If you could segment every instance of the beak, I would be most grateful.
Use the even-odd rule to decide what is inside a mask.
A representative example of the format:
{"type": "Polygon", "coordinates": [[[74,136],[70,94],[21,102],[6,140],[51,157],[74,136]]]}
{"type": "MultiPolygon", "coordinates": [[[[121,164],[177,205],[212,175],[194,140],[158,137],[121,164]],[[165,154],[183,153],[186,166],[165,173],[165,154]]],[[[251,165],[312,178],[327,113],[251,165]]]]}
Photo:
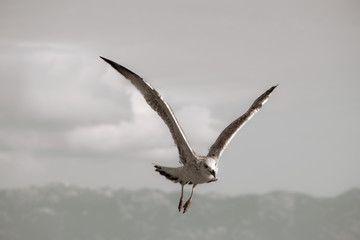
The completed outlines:
{"type": "Polygon", "coordinates": [[[216,177],[216,172],[213,170],[212,169],[211,173],[214,177],[215,179],[216,177]]]}

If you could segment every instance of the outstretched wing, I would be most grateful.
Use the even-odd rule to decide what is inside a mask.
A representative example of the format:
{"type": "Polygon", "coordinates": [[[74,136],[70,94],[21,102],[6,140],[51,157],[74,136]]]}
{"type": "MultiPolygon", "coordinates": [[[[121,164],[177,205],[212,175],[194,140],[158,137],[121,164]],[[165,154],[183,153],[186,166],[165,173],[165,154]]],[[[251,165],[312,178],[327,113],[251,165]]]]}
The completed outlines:
{"type": "Polygon", "coordinates": [[[233,137],[242,126],[255,115],[255,113],[259,111],[262,106],[268,99],[273,90],[277,87],[277,86],[278,85],[274,86],[269,89],[254,101],[254,102],[245,114],[244,114],[233,122],[223,130],[214,143],[210,148],[210,149],[207,156],[212,157],[218,160],[226,147],[233,137]]]}
{"type": "Polygon", "coordinates": [[[187,141],[186,137],[181,128],[175,116],[170,107],[158,92],[153,88],[144,80],[139,76],[133,72],[118,64],[117,63],[102,57],[101,58],[108,63],[133,84],[141,93],[145,99],[152,109],[158,113],[168,127],[171,133],[173,139],[178,149],[181,162],[185,165],[187,159],[194,159],[195,153],[192,149],[187,141]]]}

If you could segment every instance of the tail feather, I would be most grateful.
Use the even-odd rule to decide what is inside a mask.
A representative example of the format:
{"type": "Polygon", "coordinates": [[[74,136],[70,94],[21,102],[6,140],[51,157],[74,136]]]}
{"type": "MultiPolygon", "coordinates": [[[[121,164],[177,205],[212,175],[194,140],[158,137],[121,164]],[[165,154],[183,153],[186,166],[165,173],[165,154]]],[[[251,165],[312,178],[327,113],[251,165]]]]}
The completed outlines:
{"type": "Polygon", "coordinates": [[[177,168],[165,167],[157,165],[155,165],[155,171],[159,172],[161,176],[162,175],[165,176],[167,179],[176,183],[180,182],[180,168],[182,167],[177,168]]]}

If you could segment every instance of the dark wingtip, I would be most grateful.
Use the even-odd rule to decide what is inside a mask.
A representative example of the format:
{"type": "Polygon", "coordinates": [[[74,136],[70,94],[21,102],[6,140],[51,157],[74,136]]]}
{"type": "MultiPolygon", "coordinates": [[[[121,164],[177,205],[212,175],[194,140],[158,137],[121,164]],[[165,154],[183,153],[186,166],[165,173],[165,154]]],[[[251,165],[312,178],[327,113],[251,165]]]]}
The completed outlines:
{"type": "Polygon", "coordinates": [[[277,84],[273,86],[270,88],[273,90],[280,84],[277,84]]]}
{"type": "Polygon", "coordinates": [[[113,61],[108,59],[101,56],[98,56],[110,65],[120,73],[127,78],[129,77],[129,74],[133,75],[139,78],[140,78],[137,74],[128,69],[117,63],[113,61]]]}
{"type": "Polygon", "coordinates": [[[112,61],[108,59],[101,56],[98,56],[106,62],[110,64],[112,64],[112,61]]]}
{"type": "Polygon", "coordinates": [[[273,86],[267,91],[267,94],[273,93],[271,92],[280,84],[277,84],[273,86]]]}

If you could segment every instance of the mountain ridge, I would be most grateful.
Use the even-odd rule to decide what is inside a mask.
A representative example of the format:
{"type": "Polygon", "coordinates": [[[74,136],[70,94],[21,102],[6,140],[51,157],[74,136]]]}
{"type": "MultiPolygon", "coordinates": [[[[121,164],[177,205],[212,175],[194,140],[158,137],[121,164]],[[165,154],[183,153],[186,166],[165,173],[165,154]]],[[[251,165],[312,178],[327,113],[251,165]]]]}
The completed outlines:
{"type": "Polygon", "coordinates": [[[197,194],[191,208],[187,214],[178,213],[177,208],[179,193],[149,189],[135,190],[103,188],[92,189],[57,183],[39,187],[35,186],[13,189],[0,189],[0,240],[23,239],[38,240],[45,239],[178,239],[241,239],[258,240],[262,239],[291,240],[307,239],[312,240],[330,240],[334,239],[356,240],[360,239],[360,189],[354,188],[335,197],[313,197],[305,194],[282,191],[275,191],[265,194],[255,194],[232,196],[205,194],[197,194]]]}

